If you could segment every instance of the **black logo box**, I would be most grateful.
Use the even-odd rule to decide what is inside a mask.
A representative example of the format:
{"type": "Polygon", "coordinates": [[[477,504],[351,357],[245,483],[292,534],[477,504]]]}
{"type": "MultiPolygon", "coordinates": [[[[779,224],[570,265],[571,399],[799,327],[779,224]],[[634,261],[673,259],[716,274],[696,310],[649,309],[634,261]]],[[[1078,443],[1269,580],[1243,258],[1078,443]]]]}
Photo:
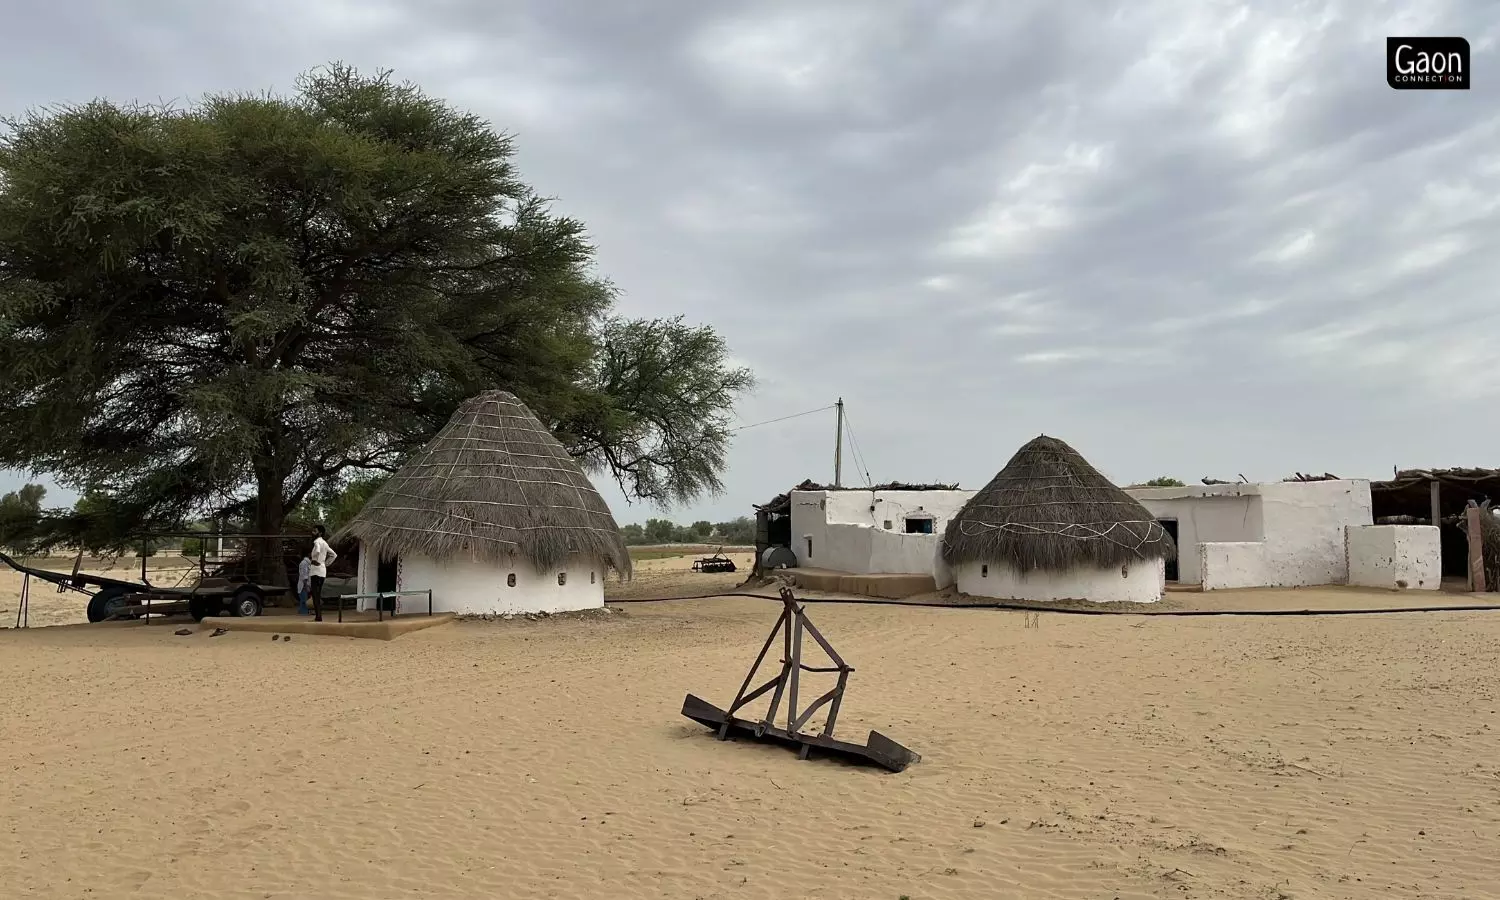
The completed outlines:
{"type": "Polygon", "coordinates": [[[1469,90],[1471,77],[1470,60],[1470,45],[1464,37],[1386,37],[1387,82],[1391,88],[1399,90],[1469,90]]]}

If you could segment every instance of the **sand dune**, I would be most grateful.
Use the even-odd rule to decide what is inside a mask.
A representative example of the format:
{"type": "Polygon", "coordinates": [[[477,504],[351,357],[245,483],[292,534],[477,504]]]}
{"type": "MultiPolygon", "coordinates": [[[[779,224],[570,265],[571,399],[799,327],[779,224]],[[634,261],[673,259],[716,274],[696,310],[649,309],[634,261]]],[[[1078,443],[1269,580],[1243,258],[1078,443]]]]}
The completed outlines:
{"type": "Polygon", "coordinates": [[[0,782],[0,879],[8,896],[296,898],[478,897],[863,898],[1468,898],[1500,896],[1500,784],[1493,679],[1500,655],[1500,617],[1475,612],[1315,619],[1155,619],[1041,616],[1032,629],[1025,613],[876,606],[813,606],[812,616],[856,668],[838,732],[853,737],[873,725],[924,754],[923,762],[896,776],[746,743],[719,744],[677,712],[687,690],[720,702],[731,696],[776,613],[773,602],[733,599],[636,606],[602,620],[456,624],[389,642],[298,637],[291,645],[245,634],[174,636],[173,628],[127,624],[0,631],[0,743],[8,752],[0,782]]]}

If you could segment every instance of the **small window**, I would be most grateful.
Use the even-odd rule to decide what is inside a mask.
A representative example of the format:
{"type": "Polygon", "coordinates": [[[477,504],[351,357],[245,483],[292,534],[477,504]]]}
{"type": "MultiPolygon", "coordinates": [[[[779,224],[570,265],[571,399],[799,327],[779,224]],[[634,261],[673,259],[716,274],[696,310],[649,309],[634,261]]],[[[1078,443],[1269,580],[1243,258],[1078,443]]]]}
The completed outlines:
{"type": "Polygon", "coordinates": [[[567,576],[567,572],[559,572],[557,579],[558,586],[562,586],[566,584],[567,576]]]}
{"type": "Polygon", "coordinates": [[[981,577],[987,577],[988,573],[988,564],[981,564],[981,577]]]}
{"type": "Polygon", "coordinates": [[[590,573],[590,583],[595,585],[596,581],[596,574],[593,570],[590,573]]]}
{"type": "Polygon", "coordinates": [[[884,520],[883,524],[884,530],[893,530],[893,522],[890,520],[884,520]]]}
{"type": "Polygon", "coordinates": [[[813,541],[811,537],[809,537],[805,539],[806,541],[806,554],[808,558],[813,558],[813,541]]]}
{"type": "Polygon", "coordinates": [[[911,518],[906,518],[904,524],[904,532],[910,534],[934,534],[935,520],[929,517],[913,517],[911,518]]]}
{"type": "Polygon", "coordinates": [[[517,581],[515,573],[510,573],[507,577],[507,587],[516,587],[517,581]]]}

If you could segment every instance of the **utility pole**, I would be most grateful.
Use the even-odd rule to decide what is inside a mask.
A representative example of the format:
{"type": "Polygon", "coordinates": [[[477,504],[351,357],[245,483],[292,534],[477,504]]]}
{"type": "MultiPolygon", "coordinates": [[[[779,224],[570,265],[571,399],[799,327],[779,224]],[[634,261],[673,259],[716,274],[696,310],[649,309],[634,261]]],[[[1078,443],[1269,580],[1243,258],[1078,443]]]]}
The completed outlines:
{"type": "Polygon", "coordinates": [[[834,488],[842,488],[842,436],[844,420],[844,402],[840,396],[836,404],[837,417],[836,426],[836,439],[834,465],[834,488]]]}

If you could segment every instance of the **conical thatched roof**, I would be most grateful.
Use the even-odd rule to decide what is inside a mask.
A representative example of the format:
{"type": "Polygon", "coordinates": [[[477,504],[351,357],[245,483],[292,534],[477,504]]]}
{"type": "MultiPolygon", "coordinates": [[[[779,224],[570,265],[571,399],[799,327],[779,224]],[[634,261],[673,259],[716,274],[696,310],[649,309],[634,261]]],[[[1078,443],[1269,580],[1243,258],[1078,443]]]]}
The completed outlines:
{"type": "Polygon", "coordinates": [[[1108,480],[1064,441],[1042,435],[1025,444],[990,482],[973,497],[946,526],[942,556],[951,565],[970,562],[1007,563],[1024,572],[1035,570],[1063,571],[1075,568],[1107,568],[1138,560],[1175,557],[1175,544],[1158,521],[1138,502],[1108,480]]]}
{"type": "Polygon", "coordinates": [[[437,436],[384,484],[340,535],[357,538],[368,551],[384,556],[418,554],[437,559],[459,557],[508,562],[512,557],[529,560],[539,571],[554,567],[573,552],[601,557],[608,566],[627,576],[632,569],[629,553],[609,508],[576,461],[520,400],[505,391],[490,391],[466,401],[437,436]]]}

